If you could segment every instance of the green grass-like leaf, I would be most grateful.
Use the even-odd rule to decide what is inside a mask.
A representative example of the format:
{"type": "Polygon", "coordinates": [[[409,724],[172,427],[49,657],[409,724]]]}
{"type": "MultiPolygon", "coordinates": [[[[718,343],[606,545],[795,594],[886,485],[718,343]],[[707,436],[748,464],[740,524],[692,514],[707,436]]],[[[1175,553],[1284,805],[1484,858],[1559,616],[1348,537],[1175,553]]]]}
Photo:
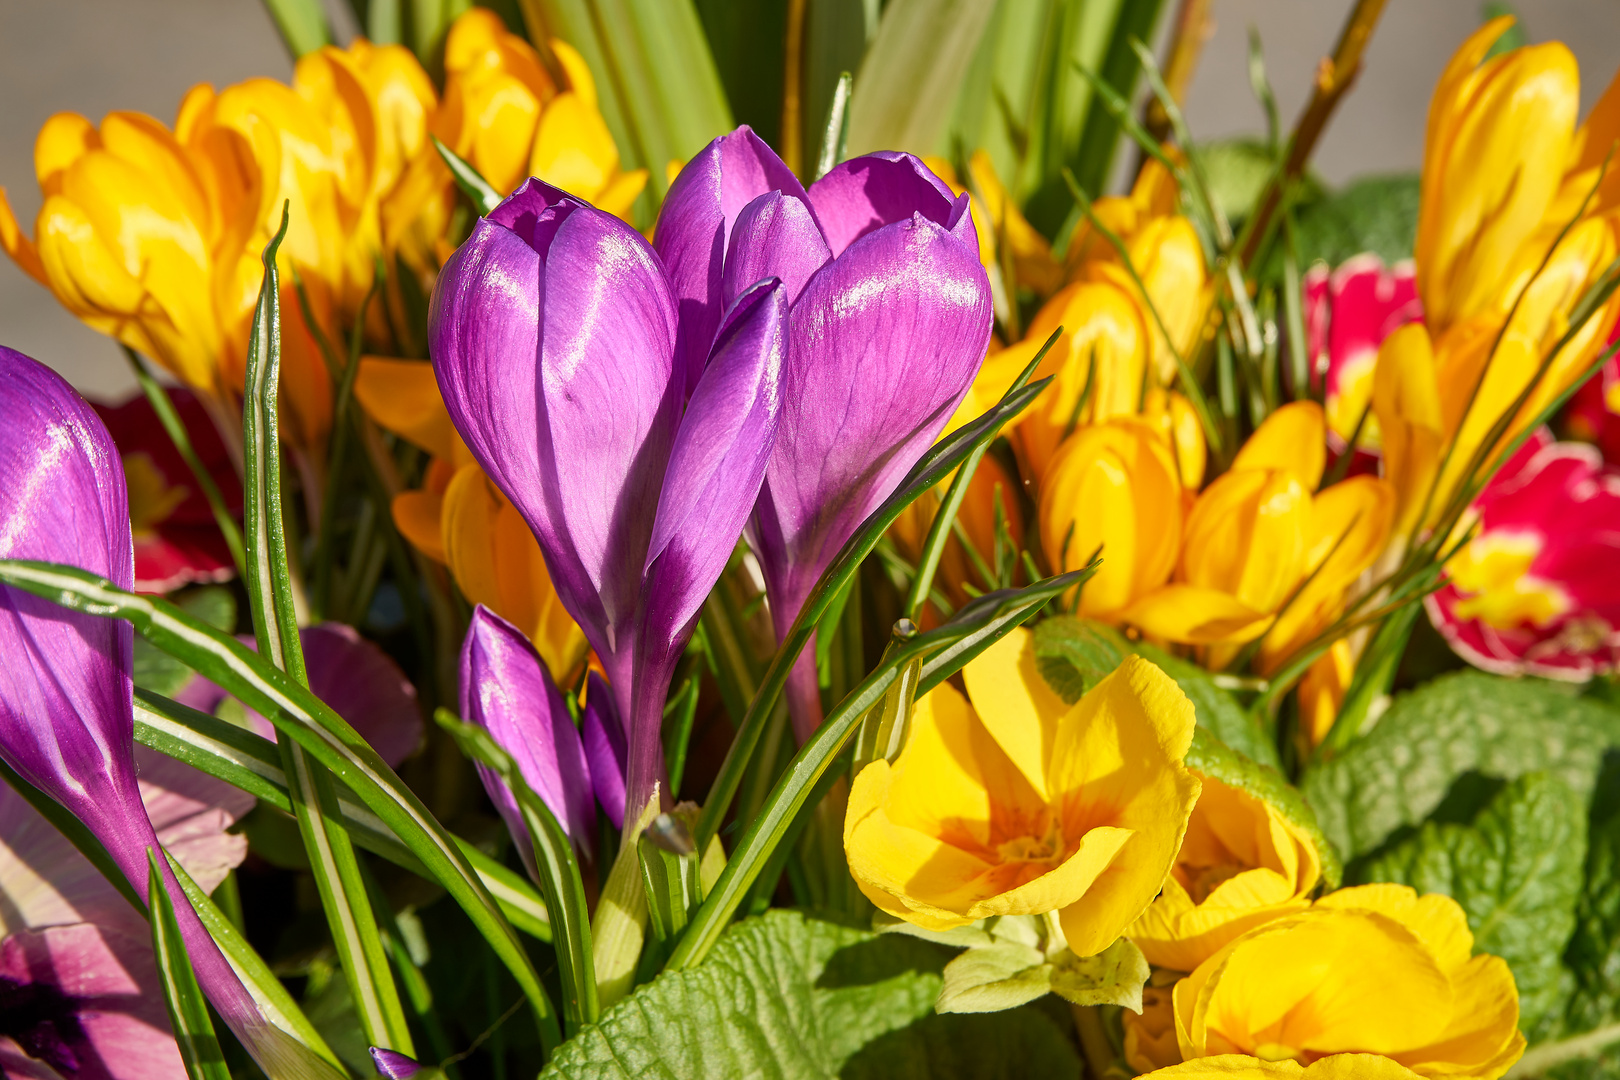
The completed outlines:
{"type": "Polygon", "coordinates": [[[154,958],[174,1034],[188,1077],[192,1080],[230,1080],[230,1075],[209,1015],[207,1002],[196,980],[164,881],[163,865],[157,852],[149,849],[149,908],[154,958]]]}

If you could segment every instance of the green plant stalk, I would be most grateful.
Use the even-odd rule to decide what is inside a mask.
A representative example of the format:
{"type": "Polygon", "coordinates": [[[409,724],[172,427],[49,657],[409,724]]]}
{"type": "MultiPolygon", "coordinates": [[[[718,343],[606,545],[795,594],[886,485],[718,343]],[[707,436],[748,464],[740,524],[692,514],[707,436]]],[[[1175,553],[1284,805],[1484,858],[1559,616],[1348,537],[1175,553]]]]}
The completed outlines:
{"type": "MultiPolygon", "coordinates": [[[[1302,307],[1302,282],[1298,262],[1298,248],[1292,212],[1285,208],[1282,219],[1285,241],[1283,260],[1283,302],[1286,330],[1288,337],[1294,400],[1307,400],[1312,398],[1309,347],[1302,307]]],[[[1347,463],[1356,442],[1352,440],[1343,456],[1347,463]]]]}
{"type": "Polygon", "coordinates": [[[328,44],[330,37],[320,0],[264,0],[265,7],[274,22],[291,57],[295,60],[328,44]]]}
{"type": "Polygon", "coordinates": [[[1417,602],[1412,601],[1387,618],[1369,643],[1331,728],[1314,756],[1318,759],[1332,756],[1346,749],[1362,731],[1374,701],[1389,690],[1421,609],[1417,602]]]}
{"type": "Polygon", "coordinates": [[[175,1039],[189,1080],[231,1080],[209,1013],[208,1005],[192,969],[171,901],[164,886],[163,866],[156,851],[149,848],[149,910],[154,960],[175,1039]]]}
{"type": "MultiPolygon", "coordinates": [[[[280,483],[280,452],[277,420],[280,353],[279,281],[275,258],[289,221],[285,204],[280,229],[263,252],[264,278],[250,336],[244,400],[244,511],[249,570],[245,578],[260,653],[307,689],[283,525],[280,483]]],[[[279,743],[293,808],[337,952],[347,977],[358,1016],[370,1044],[414,1055],[409,1028],[350,840],[330,809],[336,798],[330,779],[291,739],[279,743]]]]}
{"type": "MultiPolygon", "coordinates": [[[[919,620],[932,588],[933,581],[971,479],[988,448],[988,444],[975,446],[959,469],[935,515],[925,539],[917,570],[904,601],[903,609],[911,620],[919,620]]],[[[1056,339],[1055,334],[1043,349],[1043,355],[1056,339]]]]}
{"type": "Polygon", "coordinates": [[[226,506],[222,493],[196,454],[182,421],[167,391],[150,372],[139,356],[127,346],[120,345],[135,377],[169,439],[188,467],[208,502],[216,523],[224,538],[239,576],[245,576],[246,564],[241,532],[226,506]]]}
{"type": "Polygon", "coordinates": [[[829,111],[813,179],[819,180],[846,157],[849,132],[849,101],[853,84],[853,78],[849,71],[841,72],[835,88],[829,111]]]}
{"type": "MultiPolygon", "coordinates": [[[[162,752],[243,790],[289,815],[291,806],[276,744],[244,729],[136,687],[135,694],[135,741],[162,752]]],[[[552,940],[549,916],[542,899],[529,882],[464,839],[452,835],[452,839],[512,925],[545,943],[552,940]]],[[[345,787],[339,791],[335,810],[343,826],[358,845],[430,881],[436,879],[393,831],[345,787]]]]}
{"type": "Polygon", "coordinates": [[[502,200],[501,196],[482,176],[474,167],[456,154],[435,135],[430,135],[434,147],[449,168],[453,178],[464,195],[470,200],[480,216],[486,216],[496,208],[502,200]]]}
{"type": "Polygon", "coordinates": [[[959,648],[935,671],[940,681],[1004,634],[1034,615],[1054,596],[1073,586],[1090,570],[1055,576],[1021,591],[991,594],[964,609],[953,621],[913,639],[908,645],[891,653],[825,720],[797,754],[773,789],[760,815],[750,824],[707,898],[694,916],[666,967],[676,970],[693,967],[707,955],[818,784],[872,707],[878,704],[908,662],[973,638],[974,647],[959,648]]]}
{"type": "Polygon", "coordinates": [[[129,621],[154,646],[180,660],[266,718],[352,790],[421,863],[425,873],[449,891],[512,974],[534,1010],[543,1046],[548,1053],[560,1039],[555,1013],[527,955],[455,840],[359,734],[318,698],[264,658],[232,637],[160,598],[133,594],[75,567],[25,560],[0,559],[0,583],[16,586],[71,610],[129,621]]]}
{"type": "MultiPolygon", "coordinates": [[[[1134,39],[1151,40],[1163,6],[1163,0],[1131,0],[1120,6],[1108,48],[1099,70],[1100,76],[1114,87],[1123,88],[1128,96],[1133,95],[1141,70],[1140,61],[1129,43],[1134,39]]],[[[1073,160],[1065,164],[1085,190],[1100,190],[1108,181],[1122,126],[1106,109],[1088,109],[1073,160]]]]}
{"type": "Polygon", "coordinates": [[[331,578],[331,550],[335,535],[338,501],[351,432],[350,411],[363,341],[363,333],[367,310],[382,285],[382,269],[379,261],[373,283],[363,300],[352,331],[347,361],[338,376],[333,411],[333,434],[321,515],[317,527],[317,541],[312,558],[314,574],[314,606],[317,612],[327,612],[331,578]]]}
{"type": "Polygon", "coordinates": [[[704,850],[730,804],[791,669],[830,604],[859,568],[861,562],[904,508],[939,481],[971,453],[974,446],[992,441],[1004,423],[1030,404],[1051,381],[1050,377],[1032,385],[1025,385],[1041,359],[1039,355],[1031,361],[996,407],[927,451],[892,496],[866,519],[822,576],[783,640],[722,764],[693,832],[698,849],[704,850]]]}

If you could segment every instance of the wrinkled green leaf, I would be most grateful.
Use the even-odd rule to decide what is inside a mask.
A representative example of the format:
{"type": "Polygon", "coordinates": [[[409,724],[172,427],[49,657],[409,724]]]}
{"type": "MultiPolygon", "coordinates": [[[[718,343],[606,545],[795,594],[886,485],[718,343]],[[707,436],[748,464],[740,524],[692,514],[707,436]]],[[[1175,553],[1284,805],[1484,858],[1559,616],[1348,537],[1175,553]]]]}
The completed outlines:
{"type": "Polygon", "coordinates": [[[939,1013],[980,1013],[997,1012],[1018,1007],[1047,994],[1052,988],[1053,965],[1049,963],[1043,950],[1025,944],[1000,943],[964,951],[945,966],[941,990],[935,1006],[939,1013]]]}
{"type": "MultiPolygon", "coordinates": [[[[1584,1031],[1620,1018],[1620,813],[1610,807],[1594,805],[1590,823],[1589,841],[1581,895],[1575,910],[1575,928],[1565,952],[1565,963],[1572,971],[1575,987],[1568,1010],[1566,1031],[1584,1031]]],[[[1620,769],[1605,770],[1602,790],[1612,796],[1620,785],[1620,769]]]]}
{"type": "Polygon", "coordinates": [[[1077,957],[1066,949],[1053,958],[1052,990],[1073,1004],[1082,1006],[1119,1005],[1138,1013],[1142,1012],[1142,991],[1151,973],[1149,964],[1139,948],[1127,938],[1122,937],[1102,953],[1089,957],[1077,957]]]}
{"type": "Polygon", "coordinates": [[[1363,881],[1388,881],[1410,885],[1420,893],[1442,893],[1455,898],[1467,914],[1477,951],[1501,956],[1511,966],[1520,994],[1521,1027],[1533,1036],[1560,1010],[1571,988],[1571,978],[1559,959],[1575,925],[1575,909],[1582,885],[1586,838],[1586,813],[1582,801],[1563,781],[1544,773],[1529,773],[1503,788],[1470,825],[1426,822],[1420,830],[1369,862],[1357,876],[1363,881]]]}
{"type": "Polygon", "coordinates": [[[1331,194],[1300,208],[1295,224],[1300,257],[1303,266],[1320,259],[1335,267],[1357,253],[1372,252],[1389,264],[1413,257],[1419,201],[1419,179],[1415,173],[1362,178],[1331,194]]]}
{"type": "Polygon", "coordinates": [[[1583,801],[1591,789],[1606,747],[1620,743],[1620,711],[1574,695],[1568,688],[1538,681],[1506,679],[1470,670],[1441,677],[1397,698],[1374,727],[1341,755],[1311,769],[1301,785],[1325,833],[1348,859],[1371,852],[1399,827],[1420,825],[1438,807],[1459,775],[1472,771],[1509,781],[1531,771],[1545,771],[1564,781],[1583,801]]]}
{"type": "Polygon", "coordinates": [[[1110,625],[1062,616],[1042,622],[1034,631],[1038,670],[1065,700],[1073,701],[1133,653],[1151,661],[1174,679],[1195,705],[1198,723],[1227,745],[1252,760],[1275,769],[1281,766],[1274,746],[1254,716],[1242,707],[1230,694],[1216,685],[1207,670],[1145,642],[1131,641],[1110,625]]]}
{"type": "Polygon", "coordinates": [[[732,926],[701,966],[688,971],[668,971],[624,1000],[556,1053],[541,1076],[548,1078],[693,1078],[757,1076],[796,1080],[884,1080],[1078,1076],[1080,1065],[1063,1032],[1039,1010],[1021,1009],[991,1016],[939,1017],[932,1015],[949,951],[905,935],[880,934],[784,909],[732,926]]]}

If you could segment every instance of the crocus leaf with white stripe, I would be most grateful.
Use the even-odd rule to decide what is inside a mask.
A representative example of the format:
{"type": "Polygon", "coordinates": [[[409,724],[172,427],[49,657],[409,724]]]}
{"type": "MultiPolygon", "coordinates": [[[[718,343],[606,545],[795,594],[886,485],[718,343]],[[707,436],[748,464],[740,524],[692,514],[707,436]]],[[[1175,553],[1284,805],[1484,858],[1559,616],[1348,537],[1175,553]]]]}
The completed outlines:
{"type": "Polygon", "coordinates": [[[231,1080],[208,1011],[207,1005],[190,965],[171,901],[160,883],[164,876],[157,851],[149,851],[149,907],[154,955],[173,1031],[190,1080],[231,1080]]]}

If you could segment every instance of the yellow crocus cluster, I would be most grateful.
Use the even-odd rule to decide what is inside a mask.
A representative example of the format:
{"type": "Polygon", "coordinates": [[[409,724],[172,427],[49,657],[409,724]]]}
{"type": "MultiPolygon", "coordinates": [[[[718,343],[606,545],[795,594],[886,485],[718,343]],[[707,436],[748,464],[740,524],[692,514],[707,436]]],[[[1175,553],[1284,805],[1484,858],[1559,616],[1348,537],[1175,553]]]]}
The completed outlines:
{"type": "Polygon", "coordinates": [[[576,673],[587,649],[583,634],[562,606],[533,533],[517,511],[490,482],[453,427],[429,362],[364,356],[355,383],[356,399],[379,424],[432,455],[422,489],[402,492],[393,500],[392,515],[401,535],[426,556],[448,567],[460,591],[470,603],[483,604],[528,635],[554,677],[563,683],[576,673]]]}
{"type": "MultiPolygon", "coordinates": [[[[361,38],[345,49],[325,47],[299,59],[290,84],[258,77],[218,90],[199,84],[185,95],[172,128],[140,113],[111,112],[99,127],[71,112],[50,117],[36,141],[35,168],[44,201],[30,239],[0,191],[0,247],[84,322],[145,354],[205,397],[228,431],[241,399],[249,324],[262,275],[260,255],[288,207],[289,229],[278,254],[283,277],[283,432],[305,458],[318,458],[331,422],[331,378],[300,313],[299,283],[319,334],[341,344],[373,287],[378,261],[391,270],[399,255],[428,285],[447,248],[455,184],[428,137],[437,134],[510,190],[525,169],[626,213],[646,174],[620,172],[616,149],[596,109],[594,87],[579,56],[559,41],[552,44],[559,71],[548,76],[533,49],[503,28],[494,14],[478,8],[458,18],[447,39],[447,85],[442,102],[414,55],[401,46],[375,46],[361,38]]],[[[366,308],[366,337],[379,348],[396,345],[385,304],[366,308]]]]}
{"type": "Polygon", "coordinates": [[[1275,411],[1240,449],[1230,469],[1198,495],[1186,516],[1173,580],[1145,594],[1118,614],[1118,619],[1162,640],[1210,647],[1207,659],[1219,667],[1235,654],[1236,647],[1264,636],[1256,656],[1259,669],[1266,673],[1337,618],[1352,586],[1385,549],[1394,510],[1394,495],[1386,481],[1367,476],[1353,477],[1318,491],[1325,465],[1325,423],[1320,405],[1308,401],[1292,403],[1275,411]]]}
{"type": "Polygon", "coordinates": [[[1575,58],[1561,42],[1522,47],[1487,60],[1486,53],[1512,20],[1504,17],[1489,23],[1462,44],[1440,78],[1429,111],[1415,256],[1417,285],[1426,321],[1402,328],[1383,342],[1374,375],[1373,408],[1384,444],[1385,472],[1398,493],[1397,532],[1432,527],[1461,483],[1490,462],[1473,460],[1522,430],[1596,359],[1620,310],[1620,299],[1611,300],[1562,346],[1578,301],[1620,251],[1620,184],[1612,170],[1598,183],[1603,164],[1620,135],[1620,80],[1611,86],[1584,125],[1576,128],[1579,88],[1575,58]],[[1499,439],[1491,430],[1506,421],[1499,439]]]}

